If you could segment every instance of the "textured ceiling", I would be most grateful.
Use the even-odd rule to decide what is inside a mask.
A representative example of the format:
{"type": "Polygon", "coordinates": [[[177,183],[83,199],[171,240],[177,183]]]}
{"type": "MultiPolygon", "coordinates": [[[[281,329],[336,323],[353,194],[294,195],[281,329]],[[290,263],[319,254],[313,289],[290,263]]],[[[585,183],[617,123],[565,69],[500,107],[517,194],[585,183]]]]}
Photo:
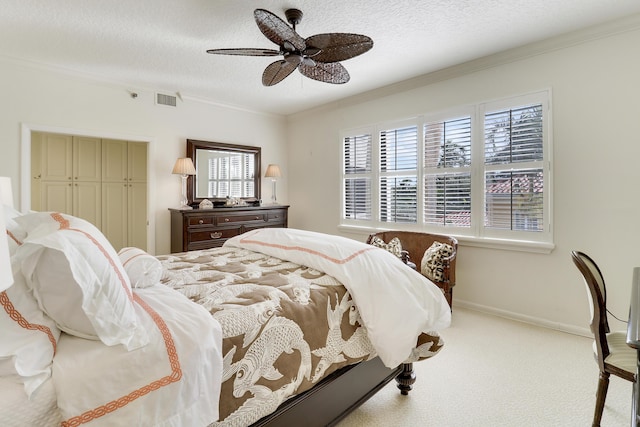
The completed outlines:
{"type": "Polygon", "coordinates": [[[236,107],[279,114],[289,114],[349,96],[361,93],[524,44],[640,12],[640,0],[348,0],[266,0],[262,1],[202,0],[3,0],[0,9],[0,56],[19,59],[126,85],[133,90],[159,91],[236,107]],[[331,85],[302,77],[297,71],[274,87],[262,87],[261,80],[262,71],[275,58],[210,55],[205,53],[206,49],[247,47],[278,48],[261,34],[253,19],[253,9],[267,9],[284,19],[284,10],[293,7],[303,10],[304,16],[296,31],[303,37],[329,32],[348,32],[369,35],[374,41],[374,49],[360,56],[343,62],[351,76],[351,81],[343,85],[331,85]]]}

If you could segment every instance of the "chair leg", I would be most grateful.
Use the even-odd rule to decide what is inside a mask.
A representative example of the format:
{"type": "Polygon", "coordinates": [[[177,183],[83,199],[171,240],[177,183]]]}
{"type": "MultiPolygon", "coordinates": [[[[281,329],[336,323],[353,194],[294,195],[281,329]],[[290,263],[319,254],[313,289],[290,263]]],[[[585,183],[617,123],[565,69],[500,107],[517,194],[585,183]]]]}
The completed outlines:
{"type": "Polygon", "coordinates": [[[592,427],[600,427],[601,420],[608,388],[610,374],[607,372],[600,372],[597,391],[596,396],[596,404],[593,421],[592,427]]]}

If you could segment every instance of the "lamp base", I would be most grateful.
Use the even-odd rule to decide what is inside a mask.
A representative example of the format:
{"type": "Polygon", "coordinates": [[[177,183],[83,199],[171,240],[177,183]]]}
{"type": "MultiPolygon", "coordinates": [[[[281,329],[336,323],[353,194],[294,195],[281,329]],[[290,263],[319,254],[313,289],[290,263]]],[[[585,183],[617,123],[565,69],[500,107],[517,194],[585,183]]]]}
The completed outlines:
{"type": "Polygon", "coordinates": [[[189,205],[188,204],[188,199],[186,194],[187,192],[187,179],[188,175],[184,174],[181,175],[182,187],[182,193],[180,202],[181,204],[179,208],[179,209],[184,210],[192,210],[193,208],[189,205]]]}
{"type": "Polygon", "coordinates": [[[278,205],[277,199],[276,196],[276,180],[274,179],[272,179],[272,190],[271,203],[270,201],[269,205],[278,205]]]}

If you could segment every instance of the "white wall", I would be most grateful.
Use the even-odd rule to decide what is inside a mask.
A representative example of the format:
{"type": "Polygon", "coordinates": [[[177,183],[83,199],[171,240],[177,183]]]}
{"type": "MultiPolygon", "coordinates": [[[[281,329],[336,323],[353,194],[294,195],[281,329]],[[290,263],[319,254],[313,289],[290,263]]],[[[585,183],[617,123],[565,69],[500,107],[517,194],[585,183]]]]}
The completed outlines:
{"type": "MultiPolygon", "coordinates": [[[[158,254],[168,253],[170,248],[169,213],[168,208],[179,205],[181,190],[180,178],[170,173],[176,158],[185,156],[187,138],[258,146],[262,147],[262,171],[270,162],[282,165],[284,175],[278,188],[278,197],[282,204],[288,202],[287,185],[287,148],[285,140],[285,121],[282,117],[256,113],[188,100],[178,102],[177,108],[154,105],[154,91],[135,88],[129,88],[41,68],[3,58],[0,62],[0,92],[2,99],[0,106],[0,176],[11,176],[16,206],[25,206],[20,199],[23,170],[20,164],[29,164],[21,155],[22,136],[20,130],[24,127],[102,136],[124,139],[150,140],[149,176],[151,184],[150,204],[151,242],[156,244],[148,249],[158,254]],[[139,95],[134,100],[128,90],[136,91],[139,95]]],[[[268,199],[271,193],[271,181],[263,179],[262,194],[268,199]]]]}
{"type": "MultiPolygon", "coordinates": [[[[634,30],[603,36],[602,32],[617,31],[621,28],[613,25],[580,33],[587,41],[576,43],[576,35],[522,49],[496,58],[502,65],[486,66],[490,61],[484,60],[448,71],[452,77],[443,79],[444,73],[428,78],[381,91],[289,117],[289,196],[292,202],[290,226],[343,235],[364,240],[366,235],[347,234],[338,229],[340,198],[340,130],[393,119],[400,119],[459,106],[551,88],[553,99],[553,216],[556,247],[549,255],[464,246],[460,246],[454,301],[508,316],[584,334],[588,328],[588,312],[584,286],[570,256],[572,249],[583,250],[594,257],[604,272],[608,287],[609,308],[620,317],[627,317],[633,266],[640,266],[640,57],[636,54],[640,40],[640,24],[634,30]],[[478,71],[460,73],[474,65],[478,71]]],[[[614,321],[613,328],[625,328],[614,321]]]]}

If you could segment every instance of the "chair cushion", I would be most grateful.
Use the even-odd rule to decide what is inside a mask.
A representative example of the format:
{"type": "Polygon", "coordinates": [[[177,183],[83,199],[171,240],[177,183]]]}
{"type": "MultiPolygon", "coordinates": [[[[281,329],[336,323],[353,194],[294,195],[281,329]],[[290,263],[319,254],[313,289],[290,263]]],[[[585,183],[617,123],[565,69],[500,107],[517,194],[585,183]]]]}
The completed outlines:
{"type": "Polygon", "coordinates": [[[393,254],[399,258],[403,257],[402,256],[402,245],[400,240],[396,237],[392,238],[388,243],[385,243],[384,240],[377,236],[374,236],[370,242],[371,245],[384,249],[388,251],[393,254]]]}
{"type": "MultiPolygon", "coordinates": [[[[609,364],[633,373],[636,373],[637,359],[637,352],[626,344],[626,332],[619,331],[607,334],[607,341],[610,352],[609,356],[604,361],[609,364]]],[[[594,341],[593,349],[594,347],[594,354],[596,351],[596,346],[594,341]]]]}
{"type": "Polygon", "coordinates": [[[425,252],[421,262],[421,273],[432,281],[441,282],[445,280],[443,259],[450,257],[453,253],[453,247],[447,244],[435,241],[425,252]]]}

